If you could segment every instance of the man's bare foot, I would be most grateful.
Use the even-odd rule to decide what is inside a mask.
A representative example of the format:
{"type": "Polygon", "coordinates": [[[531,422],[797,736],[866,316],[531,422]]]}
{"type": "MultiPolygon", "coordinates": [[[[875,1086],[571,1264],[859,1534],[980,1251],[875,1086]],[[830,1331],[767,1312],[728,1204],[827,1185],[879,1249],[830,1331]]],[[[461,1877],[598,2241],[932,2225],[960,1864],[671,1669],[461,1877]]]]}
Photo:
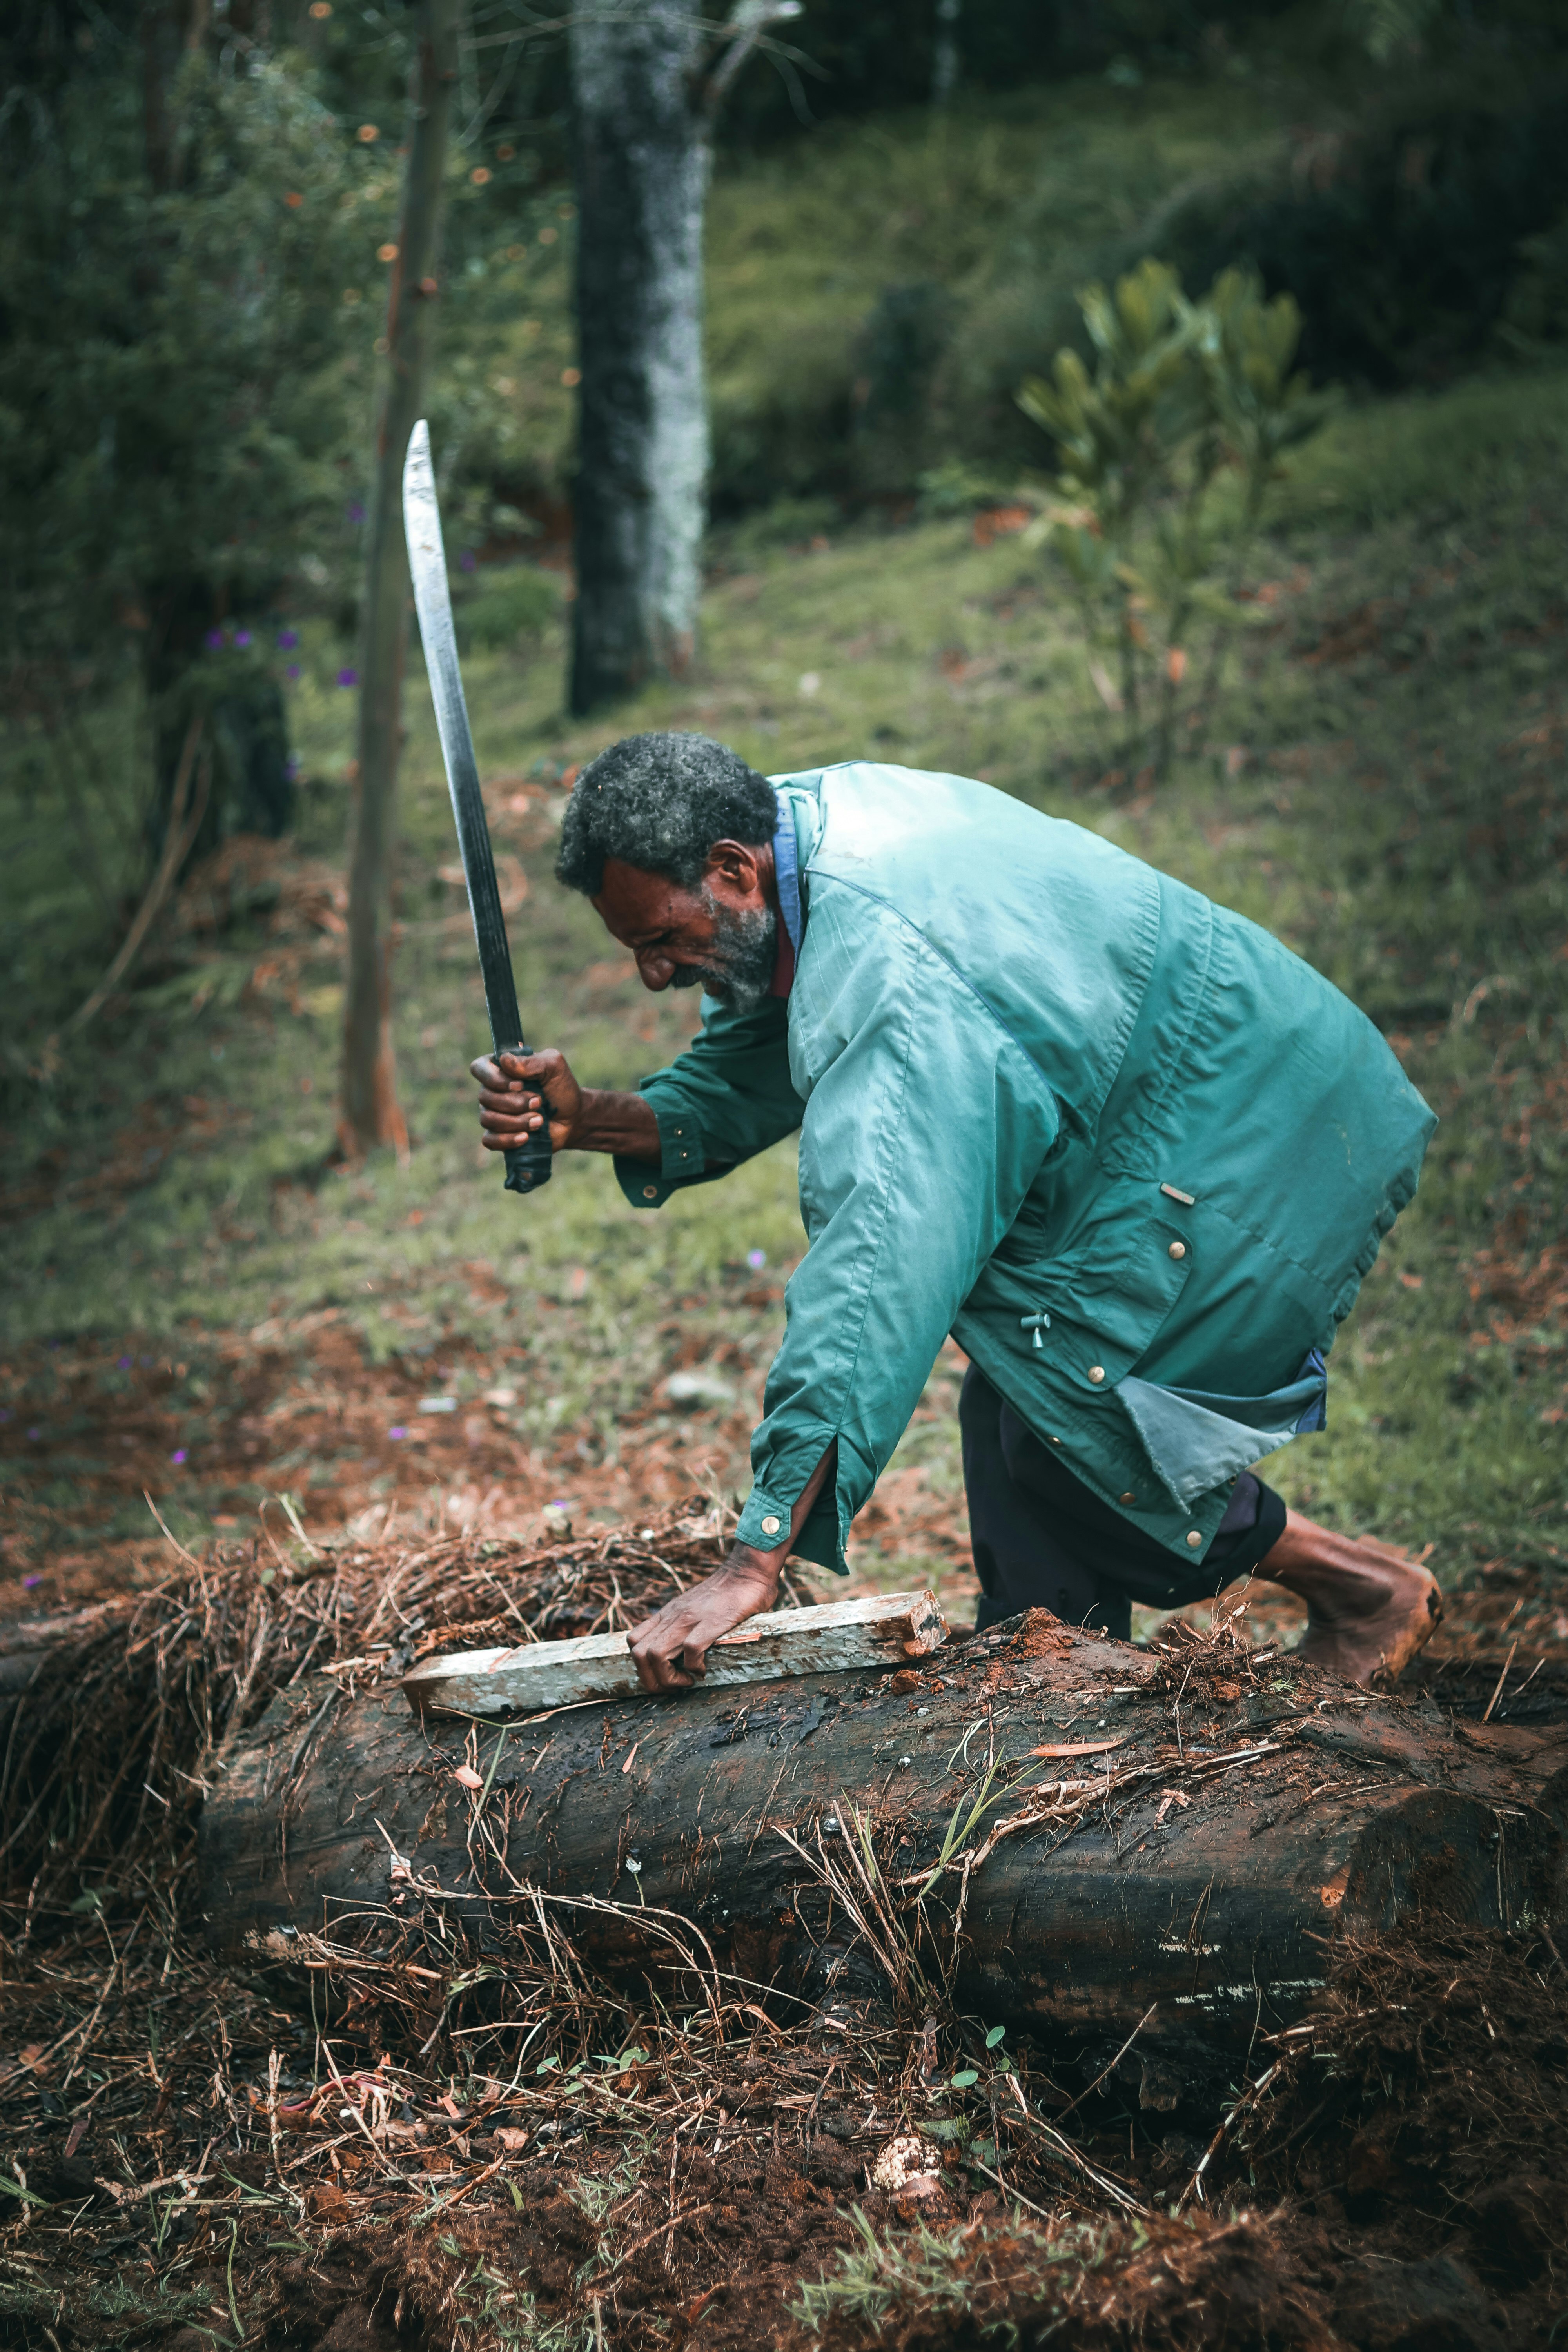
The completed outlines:
{"type": "Polygon", "coordinates": [[[1426,1642],[1442,1618],[1442,1603],[1436,1580],[1426,1568],[1395,1549],[1370,1539],[1351,1540],[1288,1510],[1285,1532],[1255,1570],[1257,1576],[1291,1591],[1308,1604],[1309,1624],[1295,1654],[1365,1685],[1380,1668],[1393,1679],[1426,1642]]]}

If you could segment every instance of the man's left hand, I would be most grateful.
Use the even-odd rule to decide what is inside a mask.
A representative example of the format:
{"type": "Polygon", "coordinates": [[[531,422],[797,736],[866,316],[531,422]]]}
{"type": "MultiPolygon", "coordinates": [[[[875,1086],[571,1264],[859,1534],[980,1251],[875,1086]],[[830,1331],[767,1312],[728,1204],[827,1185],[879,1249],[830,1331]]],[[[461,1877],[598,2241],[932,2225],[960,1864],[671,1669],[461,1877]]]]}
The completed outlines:
{"type": "Polygon", "coordinates": [[[748,1547],[737,1546],[724,1565],[687,1591],[674,1597],[629,1635],[629,1648],[644,1688],[651,1693],[691,1687],[703,1672],[708,1648],[748,1617],[772,1609],[776,1601],[784,1553],[760,1554],[748,1547]]]}

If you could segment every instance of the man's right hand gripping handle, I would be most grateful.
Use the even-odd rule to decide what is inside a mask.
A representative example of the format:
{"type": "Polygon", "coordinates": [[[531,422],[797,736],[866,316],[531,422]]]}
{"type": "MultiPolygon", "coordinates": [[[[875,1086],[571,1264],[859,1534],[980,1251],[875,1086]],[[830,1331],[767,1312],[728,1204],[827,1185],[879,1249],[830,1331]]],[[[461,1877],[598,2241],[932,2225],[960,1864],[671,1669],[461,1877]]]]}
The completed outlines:
{"type": "Polygon", "coordinates": [[[479,1115],[484,1148],[507,1153],[510,1186],[513,1154],[529,1154],[530,1165],[542,1162],[547,1173],[533,1178],[534,1184],[547,1180],[550,1155],[568,1149],[597,1150],[658,1162],[661,1150],[657,1120],[649,1105],[637,1094],[580,1088],[563,1054],[549,1047],[535,1053],[500,1054],[474,1061],[469,1072],[480,1087],[479,1115]]]}

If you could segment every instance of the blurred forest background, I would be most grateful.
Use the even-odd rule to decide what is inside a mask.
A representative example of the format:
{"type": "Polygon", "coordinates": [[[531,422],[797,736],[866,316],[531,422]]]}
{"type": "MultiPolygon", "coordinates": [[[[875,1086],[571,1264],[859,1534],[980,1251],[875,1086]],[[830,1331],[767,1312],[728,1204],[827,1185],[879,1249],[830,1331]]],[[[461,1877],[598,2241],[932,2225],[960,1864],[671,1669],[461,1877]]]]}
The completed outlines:
{"type": "MultiPolygon", "coordinates": [[[[679,1044],[690,1002],[655,1000],[549,868],[564,793],[582,761],[633,728],[701,728],[767,770],[868,756],[970,773],[1093,827],[1272,927],[1369,1010],[1443,1117],[1426,1176],[1337,1350],[1330,1430],[1276,1467],[1292,1501],[1431,1553],[1480,1622],[1568,1637],[1557,1584],[1568,1555],[1568,1265],[1563,1236],[1568,998],[1568,20],[1552,2],[1000,0],[672,14],[723,94],[692,135],[711,147],[703,285],[710,453],[696,632],[619,697],[583,692],[571,639],[590,578],[580,475],[579,156],[568,20],[518,0],[468,0],[452,26],[437,266],[422,281],[425,382],[469,697],[528,1027],[597,1082],[628,1085],[679,1044]]],[[[0,630],[5,1288],[0,1430],[7,1589],[57,1601],[152,1574],[166,1550],[144,1496],[188,1545],[238,1542],[272,1505],[320,1534],[616,1519],[700,1486],[736,1486],[800,1235],[787,1149],[645,1221],[586,1158],[521,1203],[478,1150],[466,1064],[489,1040],[418,645],[409,647],[388,903],[395,1150],[340,1149],[350,846],[361,780],[378,404],[413,295],[396,285],[424,10],[384,0],[15,0],[0,36],[6,207],[0,218],[0,630]]],[[[953,1360],[946,1357],[858,1539],[864,1576],[965,1580],[953,1360]]]]}

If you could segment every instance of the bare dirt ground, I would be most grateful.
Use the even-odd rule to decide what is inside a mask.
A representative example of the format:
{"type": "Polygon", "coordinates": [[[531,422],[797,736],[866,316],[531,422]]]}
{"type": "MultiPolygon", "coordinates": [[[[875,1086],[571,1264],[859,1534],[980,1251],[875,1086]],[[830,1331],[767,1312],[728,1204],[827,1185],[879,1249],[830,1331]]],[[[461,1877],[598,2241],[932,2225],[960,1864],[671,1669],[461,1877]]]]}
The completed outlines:
{"type": "MultiPolygon", "coordinates": [[[[399,1360],[376,1366],[331,1309],[189,1345],[209,1388],[199,1465],[205,1490],[219,1496],[217,1559],[265,1557],[268,1538],[290,1532],[280,1505],[254,1508],[255,1488],[290,1493],[307,1456],[316,1472],[302,1508],[310,1532],[322,1539],[408,1546],[445,1534],[517,1543],[629,1525],[701,1486],[712,1498],[745,1491],[751,1420],[744,1397],[731,1410],[699,1409],[690,1425],[672,1433],[666,1414],[625,1422],[613,1463],[593,1461],[592,1431],[564,1425],[544,1449],[515,1434],[510,1412],[517,1372],[504,1353],[488,1359],[471,1340],[454,1341],[436,1368],[399,1360]],[[426,1412],[422,1402],[458,1377],[468,1399],[459,1409],[426,1412]]],[[[104,1399],[101,1343],[15,1350],[0,1372],[0,1450],[19,1474],[0,1548],[0,1621],[49,1608],[73,1608],[162,1580],[175,1556],[146,1498],[166,1493],[171,1464],[184,1467],[190,1422],[186,1359],[123,1342],[128,1393],[104,1399]],[[102,1523],[140,1519],[145,1533],[103,1537],[102,1523]]],[[[835,1594],[933,1581],[952,1622],[971,1622],[976,1595],[962,1491],[895,1464],[856,1524],[849,1585],[811,1571],[835,1594]]],[[[1500,1557],[1447,1599],[1430,1659],[1466,1660],[1514,1649],[1521,1675],[1568,1642],[1560,1579],[1541,1564],[1500,1557]]],[[[1306,1624],[1303,1606],[1277,1587],[1253,1586],[1246,1612],[1256,1643],[1294,1642],[1306,1624]]],[[[748,1301],[778,1312],[783,1286],[753,1285],[748,1301]]],[[[1178,1613],[1200,1627],[1213,1621],[1215,1607],[1200,1603],[1178,1613]]],[[[1163,1620],[1139,1610],[1134,1634],[1146,1638],[1163,1620]]],[[[943,1354],[956,1379],[965,1360],[950,1341],[943,1354]]]]}

